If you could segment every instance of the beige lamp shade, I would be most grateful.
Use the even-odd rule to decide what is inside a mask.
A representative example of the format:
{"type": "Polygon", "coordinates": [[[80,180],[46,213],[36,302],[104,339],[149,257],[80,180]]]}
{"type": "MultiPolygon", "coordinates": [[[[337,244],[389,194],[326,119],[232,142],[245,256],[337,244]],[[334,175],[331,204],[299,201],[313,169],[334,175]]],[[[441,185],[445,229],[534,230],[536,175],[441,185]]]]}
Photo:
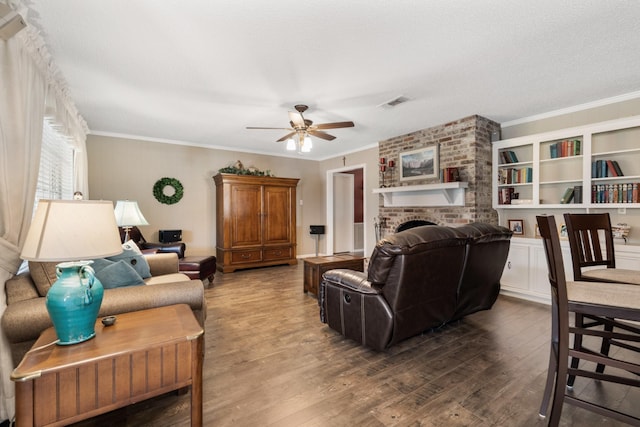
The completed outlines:
{"type": "Polygon", "coordinates": [[[113,212],[113,204],[109,201],[75,200],[40,200],[33,219],[20,258],[27,260],[52,262],[86,260],[100,258],[120,254],[122,250],[119,233],[113,212]]]}
{"type": "Polygon", "coordinates": [[[118,200],[114,212],[117,225],[121,227],[129,227],[143,225],[149,225],[149,224],[141,212],[136,201],[122,200],[118,200]]]}

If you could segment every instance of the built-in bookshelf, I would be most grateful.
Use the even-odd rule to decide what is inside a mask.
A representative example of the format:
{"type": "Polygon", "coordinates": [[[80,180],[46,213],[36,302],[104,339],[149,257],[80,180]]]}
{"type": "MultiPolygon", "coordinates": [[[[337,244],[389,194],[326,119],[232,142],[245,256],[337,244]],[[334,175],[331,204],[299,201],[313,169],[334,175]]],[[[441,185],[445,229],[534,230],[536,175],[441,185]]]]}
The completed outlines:
{"type": "Polygon", "coordinates": [[[639,208],[640,166],[640,115],[585,126],[499,141],[493,143],[493,178],[494,182],[493,207],[497,209],[540,208],[566,208],[568,204],[573,208],[618,207],[639,208]]]}

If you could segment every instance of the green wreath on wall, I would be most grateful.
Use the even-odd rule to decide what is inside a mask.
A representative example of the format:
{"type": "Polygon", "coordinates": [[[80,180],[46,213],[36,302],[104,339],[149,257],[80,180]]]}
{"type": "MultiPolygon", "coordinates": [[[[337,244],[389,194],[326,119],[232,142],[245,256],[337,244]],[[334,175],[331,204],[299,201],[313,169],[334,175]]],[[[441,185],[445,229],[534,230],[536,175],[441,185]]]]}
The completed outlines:
{"type": "Polygon", "coordinates": [[[184,190],[182,185],[179,180],[173,178],[163,177],[156,182],[153,187],[153,194],[156,199],[161,203],[170,205],[179,202],[183,196],[184,190]],[[164,191],[166,187],[171,187],[174,191],[172,195],[167,195],[164,191]]]}

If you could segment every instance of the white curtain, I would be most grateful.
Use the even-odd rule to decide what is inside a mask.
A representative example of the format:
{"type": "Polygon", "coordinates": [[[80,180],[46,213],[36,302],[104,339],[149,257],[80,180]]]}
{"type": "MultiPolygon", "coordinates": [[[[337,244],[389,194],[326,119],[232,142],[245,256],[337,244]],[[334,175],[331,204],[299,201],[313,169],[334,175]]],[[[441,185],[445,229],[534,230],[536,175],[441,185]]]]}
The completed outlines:
{"type": "MultiPolygon", "coordinates": [[[[49,55],[42,39],[33,27],[29,26],[7,41],[0,40],[0,131],[0,284],[16,274],[21,263],[19,255],[29,227],[33,208],[39,165],[43,122],[46,117],[73,139],[76,152],[76,176],[78,189],[88,196],[86,150],[86,124],[75,108],[63,82],[49,55]]],[[[5,335],[2,331],[0,353],[0,420],[13,419],[15,412],[14,388],[10,378],[13,367],[10,350],[5,335]]],[[[0,318],[6,308],[6,295],[3,288],[0,292],[0,318]]],[[[20,8],[21,15],[26,18],[26,8],[20,8]]]]}

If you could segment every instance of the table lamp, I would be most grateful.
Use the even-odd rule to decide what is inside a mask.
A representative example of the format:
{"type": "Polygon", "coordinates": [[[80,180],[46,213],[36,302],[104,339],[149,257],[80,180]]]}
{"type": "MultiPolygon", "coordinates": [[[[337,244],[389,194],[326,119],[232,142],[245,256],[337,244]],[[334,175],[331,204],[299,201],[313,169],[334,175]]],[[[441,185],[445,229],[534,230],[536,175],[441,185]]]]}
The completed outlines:
{"type": "Polygon", "coordinates": [[[60,345],[68,345],[85,341],[95,336],[95,323],[103,297],[103,288],[90,265],[93,261],[83,261],[115,255],[123,252],[113,212],[112,201],[71,200],[40,200],[22,249],[21,258],[30,261],[48,262],[69,261],[59,263],[56,267],[57,279],[46,294],[46,306],[53,323],[60,345]]]}
{"type": "Polygon", "coordinates": [[[134,226],[145,225],[149,225],[149,224],[141,212],[136,201],[122,200],[118,200],[114,212],[117,225],[125,230],[125,235],[124,242],[128,242],[130,230],[134,226]]]}

